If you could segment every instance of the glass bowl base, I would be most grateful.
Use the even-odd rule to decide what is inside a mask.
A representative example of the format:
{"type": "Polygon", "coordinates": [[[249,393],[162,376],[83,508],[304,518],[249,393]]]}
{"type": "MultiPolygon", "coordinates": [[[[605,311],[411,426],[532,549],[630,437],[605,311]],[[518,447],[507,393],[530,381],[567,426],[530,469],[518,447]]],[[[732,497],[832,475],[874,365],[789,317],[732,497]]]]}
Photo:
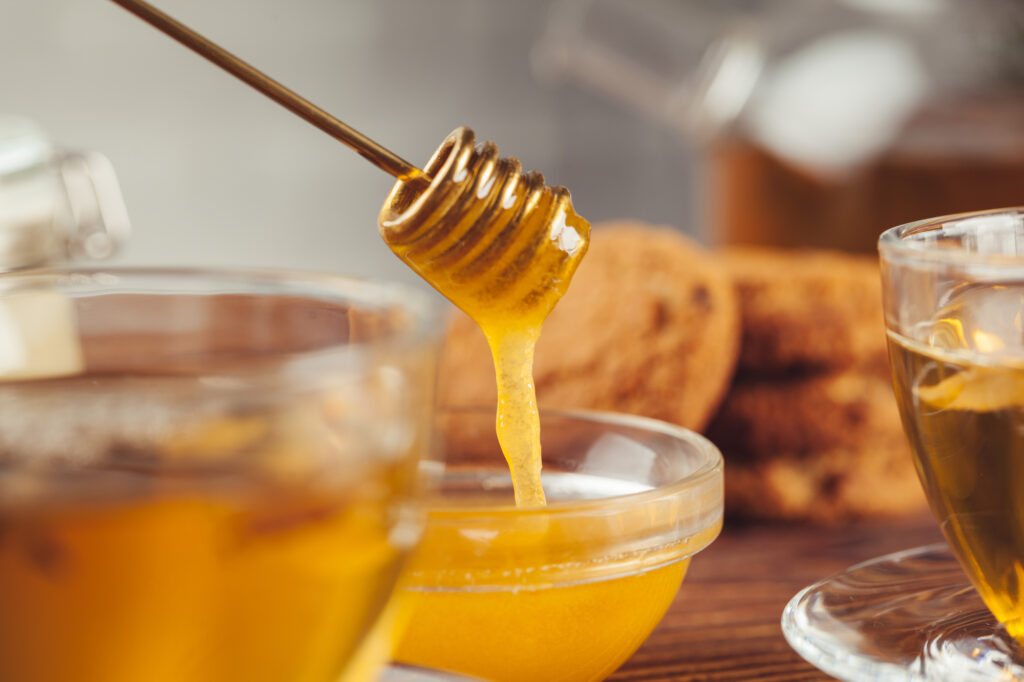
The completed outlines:
{"type": "Polygon", "coordinates": [[[843,680],[873,680],[883,682],[919,682],[941,680],[961,682],[1024,681],[1024,648],[1004,631],[984,605],[946,544],[936,544],[895,553],[861,563],[805,588],[792,599],[783,612],[782,627],[788,643],[808,662],[829,674],[843,680]]]}

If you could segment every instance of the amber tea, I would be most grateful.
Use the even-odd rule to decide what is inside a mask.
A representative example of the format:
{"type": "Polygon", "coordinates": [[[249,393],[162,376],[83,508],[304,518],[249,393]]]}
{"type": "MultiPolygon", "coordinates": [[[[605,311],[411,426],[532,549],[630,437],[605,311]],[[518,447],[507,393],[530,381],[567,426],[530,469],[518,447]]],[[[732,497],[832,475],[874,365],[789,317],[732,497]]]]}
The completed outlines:
{"type": "Polygon", "coordinates": [[[33,385],[20,392],[21,414],[2,415],[0,470],[0,679],[40,682],[75,680],[82,682],[281,680],[319,682],[336,679],[371,629],[395,581],[405,546],[395,534],[393,499],[403,491],[409,473],[403,460],[356,458],[342,471],[325,475],[307,466],[330,443],[330,406],[311,400],[291,402],[284,411],[197,418],[186,429],[160,434],[160,413],[153,409],[109,400],[115,394],[133,395],[131,379],[85,377],[33,385]],[[52,433],[29,434],[38,419],[24,410],[47,409],[45,394],[91,391],[102,409],[79,415],[49,414],[67,427],[67,442],[55,442],[52,433]],[[111,410],[121,420],[132,410],[139,412],[136,428],[98,429],[90,421],[111,410]]]}
{"type": "Polygon", "coordinates": [[[905,338],[890,331],[890,356],[898,403],[920,476],[931,505],[948,540],[989,609],[1013,636],[1024,643],[1024,330],[1024,283],[972,284],[955,291],[930,322],[918,325],[919,340],[905,338]]]}

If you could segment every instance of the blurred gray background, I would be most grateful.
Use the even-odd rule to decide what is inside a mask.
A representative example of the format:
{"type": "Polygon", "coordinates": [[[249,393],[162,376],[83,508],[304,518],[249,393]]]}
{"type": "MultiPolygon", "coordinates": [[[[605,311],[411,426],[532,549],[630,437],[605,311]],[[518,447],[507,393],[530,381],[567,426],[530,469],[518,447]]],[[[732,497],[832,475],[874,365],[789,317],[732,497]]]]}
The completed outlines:
{"type": "MultiPolygon", "coordinates": [[[[61,146],[99,150],[110,156],[119,174],[135,232],[119,261],[134,264],[247,265],[314,269],[412,281],[416,278],[392,256],[377,234],[376,216],[393,180],[344,147],[106,0],[6,0],[0,17],[0,113],[25,115],[41,123],[61,146]]],[[[463,123],[554,183],[570,187],[577,210],[593,221],[630,217],[671,224],[696,234],[690,150],[672,133],[611,101],[570,86],[544,85],[530,73],[530,48],[539,38],[549,7],[542,0],[352,0],[158,0],[157,5],[412,162],[423,163],[448,132],[463,123]]]]}

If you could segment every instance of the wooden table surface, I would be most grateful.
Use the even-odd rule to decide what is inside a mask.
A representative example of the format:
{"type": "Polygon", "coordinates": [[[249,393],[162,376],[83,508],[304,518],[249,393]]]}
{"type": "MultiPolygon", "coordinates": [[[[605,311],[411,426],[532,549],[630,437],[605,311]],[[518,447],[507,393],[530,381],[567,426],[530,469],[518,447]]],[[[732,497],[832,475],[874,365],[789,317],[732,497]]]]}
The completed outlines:
{"type": "Polygon", "coordinates": [[[802,660],[787,644],[780,629],[780,616],[787,601],[802,588],[850,565],[888,553],[943,540],[934,519],[924,515],[909,519],[830,528],[787,525],[729,525],[710,547],[695,557],[680,592],[663,621],[640,650],[610,679],[617,681],[735,681],[758,680],[815,681],[833,679],[802,660]]]}

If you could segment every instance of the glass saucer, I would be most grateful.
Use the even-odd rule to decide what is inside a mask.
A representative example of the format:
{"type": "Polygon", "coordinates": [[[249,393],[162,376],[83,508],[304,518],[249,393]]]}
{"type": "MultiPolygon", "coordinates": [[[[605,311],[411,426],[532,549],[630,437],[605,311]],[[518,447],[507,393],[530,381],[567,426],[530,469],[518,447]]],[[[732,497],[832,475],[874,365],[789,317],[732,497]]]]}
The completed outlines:
{"type": "Polygon", "coordinates": [[[825,672],[843,680],[870,680],[889,682],[948,680],[956,682],[1024,680],[1024,649],[1001,628],[984,605],[946,544],[936,544],[891,554],[861,563],[805,588],[788,603],[782,616],[782,628],[788,642],[804,659],[825,672]]]}

